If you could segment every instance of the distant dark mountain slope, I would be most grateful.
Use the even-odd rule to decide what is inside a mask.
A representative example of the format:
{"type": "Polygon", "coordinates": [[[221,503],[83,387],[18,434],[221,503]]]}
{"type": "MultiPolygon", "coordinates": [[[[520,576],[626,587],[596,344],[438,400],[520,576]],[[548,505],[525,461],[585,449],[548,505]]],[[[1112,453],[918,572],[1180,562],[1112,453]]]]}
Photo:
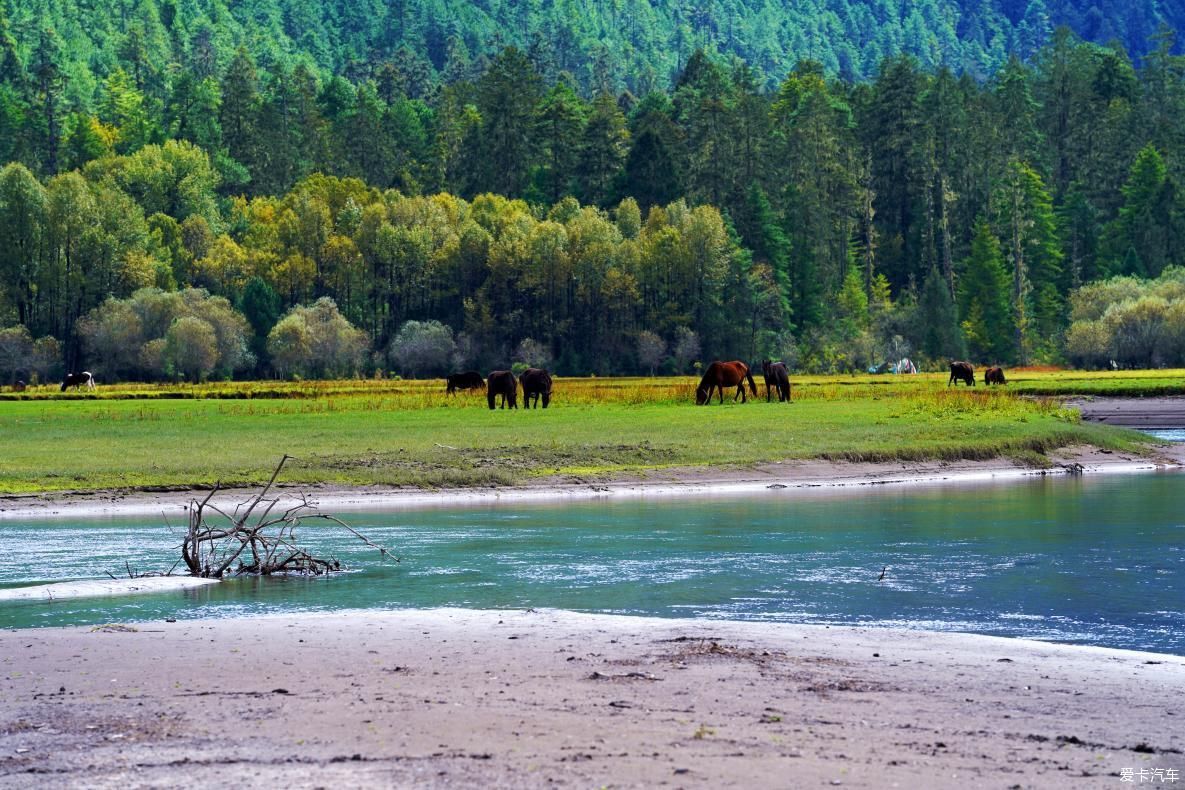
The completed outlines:
{"type": "Polygon", "coordinates": [[[376,63],[395,61],[411,81],[411,89],[474,74],[487,56],[511,43],[529,52],[545,78],[566,69],[586,88],[600,86],[644,92],[650,87],[664,87],[696,48],[740,56],[772,82],[781,79],[799,58],[819,60],[830,72],[853,78],[870,77],[884,58],[905,51],[927,66],[942,64],[983,77],[1001,66],[1013,52],[1025,58],[1047,40],[1054,26],[1066,24],[1085,39],[1102,43],[1118,39],[1133,56],[1146,51],[1149,39],[1163,23],[1178,28],[1185,19],[1183,0],[727,0],[203,0],[0,0],[19,59],[27,64],[53,53],[37,52],[53,45],[80,98],[119,62],[139,58],[156,71],[176,61],[192,70],[216,72],[226,65],[239,45],[245,46],[262,68],[305,61],[323,74],[331,72],[354,78],[372,75],[376,63]],[[41,31],[52,27],[60,41],[46,43],[41,31]]]}

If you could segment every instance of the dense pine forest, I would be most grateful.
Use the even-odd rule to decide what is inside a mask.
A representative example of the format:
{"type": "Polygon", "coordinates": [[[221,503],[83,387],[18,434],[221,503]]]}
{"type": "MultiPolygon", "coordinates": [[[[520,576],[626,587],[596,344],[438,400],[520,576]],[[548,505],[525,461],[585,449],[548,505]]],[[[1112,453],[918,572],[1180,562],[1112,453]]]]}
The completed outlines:
{"type": "Polygon", "coordinates": [[[144,2],[72,8],[0,1],[0,163],[0,279],[0,380],[49,378],[84,364],[106,379],[268,375],[435,374],[451,367],[543,363],[563,373],[689,372],[700,359],[780,357],[807,371],[859,370],[907,354],[935,364],[955,355],[997,363],[1171,364],[1185,348],[1185,171],[1185,62],[1169,29],[1148,30],[1153,10],[975,4],[975,11],[947,15],[939,2],[889,14],[877,4],[821,3],[797,11],[738,1],[705,6],[626,2],[592,12],[554,3],[239,4],[144,2]],[[1066,19],[1092,38],[1124,39],[1092,44],[1050,20],[1066,19]]]}
{"type": "Polygon", "coordinates": [[[642,0],[183,0],[2,0],[0,9],[22,61],[31,63],[43,47],[58,45],[60,66],[71,80],[70,98],[88,104],[95,88],[118,64],[133,65],[138,57],[153,77],[166,77],[173,62],[201,77],[222,74],[240,45],[270,74],[303,65],[321,78],[340,74],[355,84],[377,76],[376,71],[391,63],[403,76],[410,98],[425,98],[438,85],[477,78],[496,54],[509,45],[526,52],[547,84],[566,71],[585,92],[629,90],[637,96],[672,85],[695,50],[747,61],[766,89],[773,89],[800,59],[820,62],[828,74],[850,80],[875,77],[884,59],[907,53],[928,70],[943,65],[983,80],[998,71],[1013,53],[1026,61],[1048,42],[1055,27],[1067,26],[1087,41],[1103,44],[1117,42],[1136,57],[1144,54],[1151,38],[1162,25],[1178,29],[1185,25],[1185,11],[1179,3],[1152,0],[642,0]],[[55,42],[43,41],[46,29],[53,29],[55,42]]]}

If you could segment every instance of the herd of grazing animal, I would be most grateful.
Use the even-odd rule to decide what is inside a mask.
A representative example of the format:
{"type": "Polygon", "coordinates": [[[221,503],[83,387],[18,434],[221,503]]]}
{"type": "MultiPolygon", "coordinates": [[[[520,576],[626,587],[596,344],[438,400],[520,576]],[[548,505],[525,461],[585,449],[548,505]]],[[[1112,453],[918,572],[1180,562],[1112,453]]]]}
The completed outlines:
{"type": "MultiPolygon", "coordinates": [[[[478,371],[467,371],[446,376],[446,394],[454,395],[461,390],[486,389],[489,409],[502,408],[517,409],[518,386],[522,385],[524,408],[549,408],[552,392],[552,377],[546,369],[528,368],[517,377],[509,370],[493,370],[485,380],[478,371]]],[[[710,404],[714,391],[722,405],[725,388],[737,388],[732,401],[747,402],[745,383],[755,398],[758,393],[749,365],[741,361],[713,361],[706,369],[696,390],[696,405],[710,404]]],[[[766,399],[769,403],[775,390],[780,402],[790,402],[791,386],[786,363],[763,360],[762,371],[766,387],[766,399]]],[[[964,361],[951,361],[948,387],[961,382],[968,386],[975,386],[974,366],[964,361]]],[[[95,390],[94,376],[88,371],[67,374],[60,385],[63,393],[69,388],[95,390]]],[[[984,385],[1005,385],[1006,380],[1003,368],[991,365],[984,372],[984,385]]],[[[25,392],[27,384],[18,380],[12,387],[13,392],[25,392]]]]}
{"type": "MultiPolygon", "coordinates": [[[[956,385],[961,381],[968,386],[975,386],[974,367],[969,363],[961,361],[951,361],[950,366],[950,376],[947,386],[956,385]]],[[[1003,385],[1007,383],[1003,369],[998,366],[991,366],[984,371],[984,385],[1003,385]]]]}
{"type": "MultiPolygon", "coordinates": [[[[744,386],[747,382],[751,394],[756,397],[758,392],[748,365],[741,361],[722,362],[715,361],[709,364],[696,390],[696,405],[705,405],[710,403],[714,390],[718,396],[718,403],[723,404],[724,387],[736,387],[733,402],[739,397],[743,403],[748,401],[744,386]]],[[[766,401],[771,402],[773,391],[777,392],[779,402],[789,402],[791,398],[791,387],[787,365],[783,362],[773,362],[765,359],[762,363],[762,371],[766,387],[766,401]]]]}
{"type": "MultiPolygon", "coordinates": [[[[518,389],[521,384],[524,408],[549,408],[554,381],[548,371],[540,368],[527,368],[517,378],[511,370],[494,370],[483,380],[479,372],[473,371],[452,374],[446,377],[446,394],[456,395],[459,390],[486,389],[488,409],[518,409],[518,389]]],[[[701,405],[709,403],[714,391],[722,404],[725,388],[736,388],[733,401],[739,397],[746,403],[745,383],[754,397],[758,394],[755,382],[747,364],[740,361],[725,362],[715,361],[709,364],[696,391],[696,404],[701,405]]],[[[787,366],[783,363],[764,360],[762,366],[766,387],[767,402],[777,393],[779,402],[788,402],[791,398],[791,388],[787,366]]]]}
{"type": "Polygon", "coordinates": [[[552,379],[548,371],[540,368],[527,368],[516,378],[513,372],[508,370],[492,371],[487,378],[487,400],[489,409],[502,408],[518,409],[517,399],[518,387],[522,386],[524,408],[547,408],[550,403],[552,391],[552,379]]]}

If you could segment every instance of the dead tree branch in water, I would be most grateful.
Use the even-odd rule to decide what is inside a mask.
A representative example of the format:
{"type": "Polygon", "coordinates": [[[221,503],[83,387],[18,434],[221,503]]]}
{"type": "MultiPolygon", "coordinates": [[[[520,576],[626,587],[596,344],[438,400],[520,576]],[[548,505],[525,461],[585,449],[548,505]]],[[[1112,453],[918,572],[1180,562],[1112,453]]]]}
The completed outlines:
{"type": "Polygon", "coordinates": [[[192,576],[220,578],[226,575],[262,575],[285,574],[319,575],[343,569],[340,562],[333,558],[316,557],[297,545],[296,528],[304,522],[318,521],[344,529],[378,551],[383,558],[399,559],[386,548],[374,543],[334,516],[322,513],[302,494],[299,503],[275,513],[280,498],[268,498],[269,492],[290,456],[284,455],[269,480],[255,496],[237,506],[229,514],[209,501],[220,488],[217,484],[202,501],[191,500],[188,510],[188,525],[181,548],[183,560],[192,576]]]}

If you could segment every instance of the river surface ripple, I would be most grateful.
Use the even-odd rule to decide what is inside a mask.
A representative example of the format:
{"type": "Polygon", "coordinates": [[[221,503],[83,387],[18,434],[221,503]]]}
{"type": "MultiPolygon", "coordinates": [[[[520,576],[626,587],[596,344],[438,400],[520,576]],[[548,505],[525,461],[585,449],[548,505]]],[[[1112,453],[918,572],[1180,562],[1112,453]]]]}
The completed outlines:
{"type": "MultiPolygon", "coordinates": [[[[376,552],[351,537],[309,524],[300,535],[312,548],[339,557],[352,571],[329,578],[236,580],[188,592],[100,599],[0,604],[0,627],[29,627],[343,609],[456,607],[487,608],[551,607],[591,612],[802,623],[851,624],[949,630],[1185,654],[1185,473],[1056,478],[990,484],[887,488],[813,494],[777,492],[743,498],[656,499],[345,514],[349,524],[403,556],[401,564],[380,561],[376,552]]],[[[0,524],[0,588],[125,573],[125,563],[135,570],[168,569],[178,557],[179,532],[154,519],[66,520],[0,524]]]]}

